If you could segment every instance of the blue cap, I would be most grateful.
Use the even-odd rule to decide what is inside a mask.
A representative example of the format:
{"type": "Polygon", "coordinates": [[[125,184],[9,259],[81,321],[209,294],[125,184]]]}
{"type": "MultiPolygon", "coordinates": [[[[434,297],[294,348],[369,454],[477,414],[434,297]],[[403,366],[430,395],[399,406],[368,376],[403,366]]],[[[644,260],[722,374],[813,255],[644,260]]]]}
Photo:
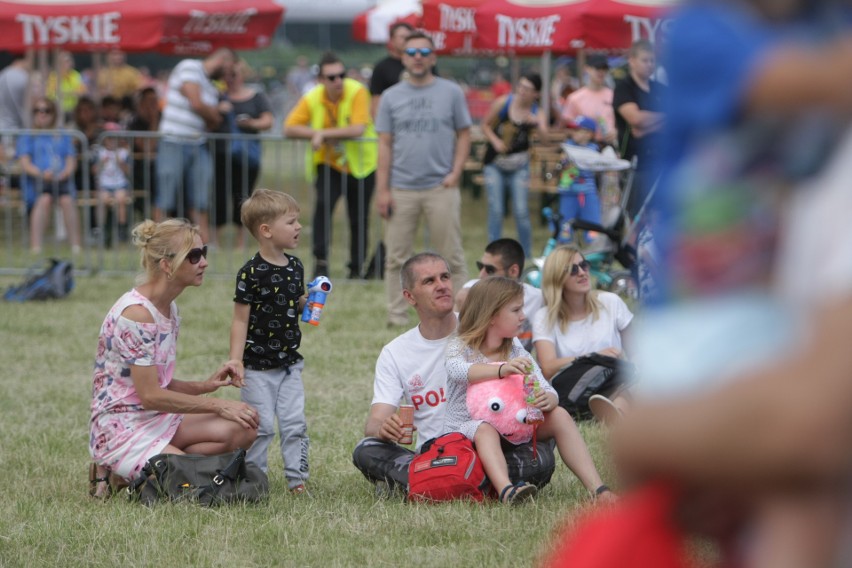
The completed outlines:
{"type": "Polygon", "coordinates": [[[584,116],[579,116],[574,119],[572,126],[574,128],[578,128],[583,129],[590,130],[594,132],[597,130],[597,123],[592,119],[588,117],[584,116]]]}

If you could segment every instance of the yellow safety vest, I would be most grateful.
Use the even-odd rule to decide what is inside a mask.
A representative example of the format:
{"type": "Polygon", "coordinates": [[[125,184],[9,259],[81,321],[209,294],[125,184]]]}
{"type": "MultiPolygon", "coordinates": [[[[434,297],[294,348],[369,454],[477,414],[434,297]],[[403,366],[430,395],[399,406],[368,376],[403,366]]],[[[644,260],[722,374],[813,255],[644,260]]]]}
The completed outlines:
{"type": "MultiPolygon", "coordinates": [[[[346,163],[339,166],[347,166],[350,174],[357,179],[362,179],[374,172],[377,166],[378,147],[376,142],[377,137],[372,120],[370,119],[362,136],[366,141],[342,140],[342,159],[346,163]]],[[[337,127],[349,126],[351,118],[353,101],[357,92],[365,87],[355,79],[345,78],[342,97],[338,104],[337,121],[337,127]]],[[[326,111],[322,101],[325,95],[325,89],[324,85],[318,85],[310,90],[305,96],[311,114],[311,127],[316,130],[325,128],[326,111]]],[[[306,155],[306,174],[308,179],[313,180],[316,175],[316,166],[322,162],[320,151],[315,151],[306,155]]]]}

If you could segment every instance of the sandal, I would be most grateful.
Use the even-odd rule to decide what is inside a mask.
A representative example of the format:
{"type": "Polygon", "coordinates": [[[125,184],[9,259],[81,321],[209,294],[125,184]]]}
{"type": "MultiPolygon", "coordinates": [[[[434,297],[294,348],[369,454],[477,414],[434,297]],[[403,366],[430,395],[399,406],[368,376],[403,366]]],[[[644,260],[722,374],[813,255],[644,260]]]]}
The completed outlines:
{"type": "Polygon", "coordinates": [[[108,471],[102,476],[98,478],[98,465],[92,461],[89,468],[89,496],[96,499],[106,499],[110,497],[112,493],[112,489],[110,481],[110,475],[108,471]]]}
{"type": "Polygon", "coordinates": [[[506,504],[520,504],[534,498],[537,494],[537,487],[524,482],[520,482],[516,484],[511,484],[504,487],[500,494],[499,499],[500,502],[506,504]]]}

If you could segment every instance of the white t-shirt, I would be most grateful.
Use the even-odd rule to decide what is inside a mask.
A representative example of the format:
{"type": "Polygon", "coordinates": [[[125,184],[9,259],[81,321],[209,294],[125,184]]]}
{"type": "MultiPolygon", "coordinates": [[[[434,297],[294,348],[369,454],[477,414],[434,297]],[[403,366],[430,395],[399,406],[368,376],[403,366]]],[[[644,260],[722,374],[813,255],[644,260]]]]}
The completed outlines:
{"type": "MultiPolygon", "coordinates": [[[[544,305],[543,296],[541,290],[527,283],[522,283],[524,294],[524,305],[523,310],[526,320],[523,325],[522,330],[518,337],[521,341],[522,345],[528,352],[532,352],[533,348],[532,321],[536,314],[544,305]]],[[[470,288],[480,280],[478,279],[473,279],[468,281],[463,285],[463,289],[470,288]]]]}
{"type": "MultiPolygon", "coordinates": [[[[194,137],[203,135],[206,130],[206,125],[202,117],[192,110],[189,100],[179,91],[184,83],[197,83],[200,89],[200,98],[203,103],[210,106],[217,106],[219,98],[219,92],[207,76],[203,66],[203,62],[199,60],[187,59],[178,63],[173,70],[168,81],[168,91],[166,97],[166,102],[159,127],[159,131],[169,138],[180,140],[181,137],[194,137]]],[[[203,138],[197,141],[203,142],[203,138]]]]}
{"type": "Polygon", "coordinates": [[[126,189],[128,186],[128,180],[122,169],[120,164],[125,163],[129,163],[129,152],[127,148],[108,149],[103,147],[99,147],[97,155],[99,164],[98,181],[100,189],[107,190],[126,189]]]}
{"type": "Polygon", "coordinates": [[[446,383],[445,350],[449,337],[438,340],[429,340],[423,337],[418,326],[398,337],[384,347],[377,361],[374,383],[374,396],[371,404],[382,403],[398,407],[404,399],[414,406],[414,420],[417,430],[416,450],[422,443],[443,433],[444,416],[446,408],[446,383]]]}
{"type": "Polygon", "coordinates": [[[557,325],[551,328],[547,324],[547,310],[544,306],[538,311],[533,321],[533,341],[548,341],[554,344],[557,357],[575,357],[613,347],[622,350],[621,332],[630,324],[633,315],[622,299],[614,293],[606,292],[599,292],[598,298],[602,305],[598,319],[594,322],[591,314],[585,319],[571,322],[564,334],[557,325]]]}

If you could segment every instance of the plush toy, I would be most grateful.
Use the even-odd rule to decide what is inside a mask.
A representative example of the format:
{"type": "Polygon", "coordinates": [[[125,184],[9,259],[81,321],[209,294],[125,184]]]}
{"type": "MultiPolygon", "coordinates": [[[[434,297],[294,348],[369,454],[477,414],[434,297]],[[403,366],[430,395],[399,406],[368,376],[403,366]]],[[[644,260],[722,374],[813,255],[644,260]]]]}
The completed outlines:
{"type": "Polygon", "coordinates": [[[532,439],[534,427],[526,423],[527,406],[523,383],[524,375],[509,375],[502,379],[496,379],[473,383],[468,386],[466,401],[472,419],[482,420],[490,424],[509,442],[516,445],[528,442],[532,439]]]}

